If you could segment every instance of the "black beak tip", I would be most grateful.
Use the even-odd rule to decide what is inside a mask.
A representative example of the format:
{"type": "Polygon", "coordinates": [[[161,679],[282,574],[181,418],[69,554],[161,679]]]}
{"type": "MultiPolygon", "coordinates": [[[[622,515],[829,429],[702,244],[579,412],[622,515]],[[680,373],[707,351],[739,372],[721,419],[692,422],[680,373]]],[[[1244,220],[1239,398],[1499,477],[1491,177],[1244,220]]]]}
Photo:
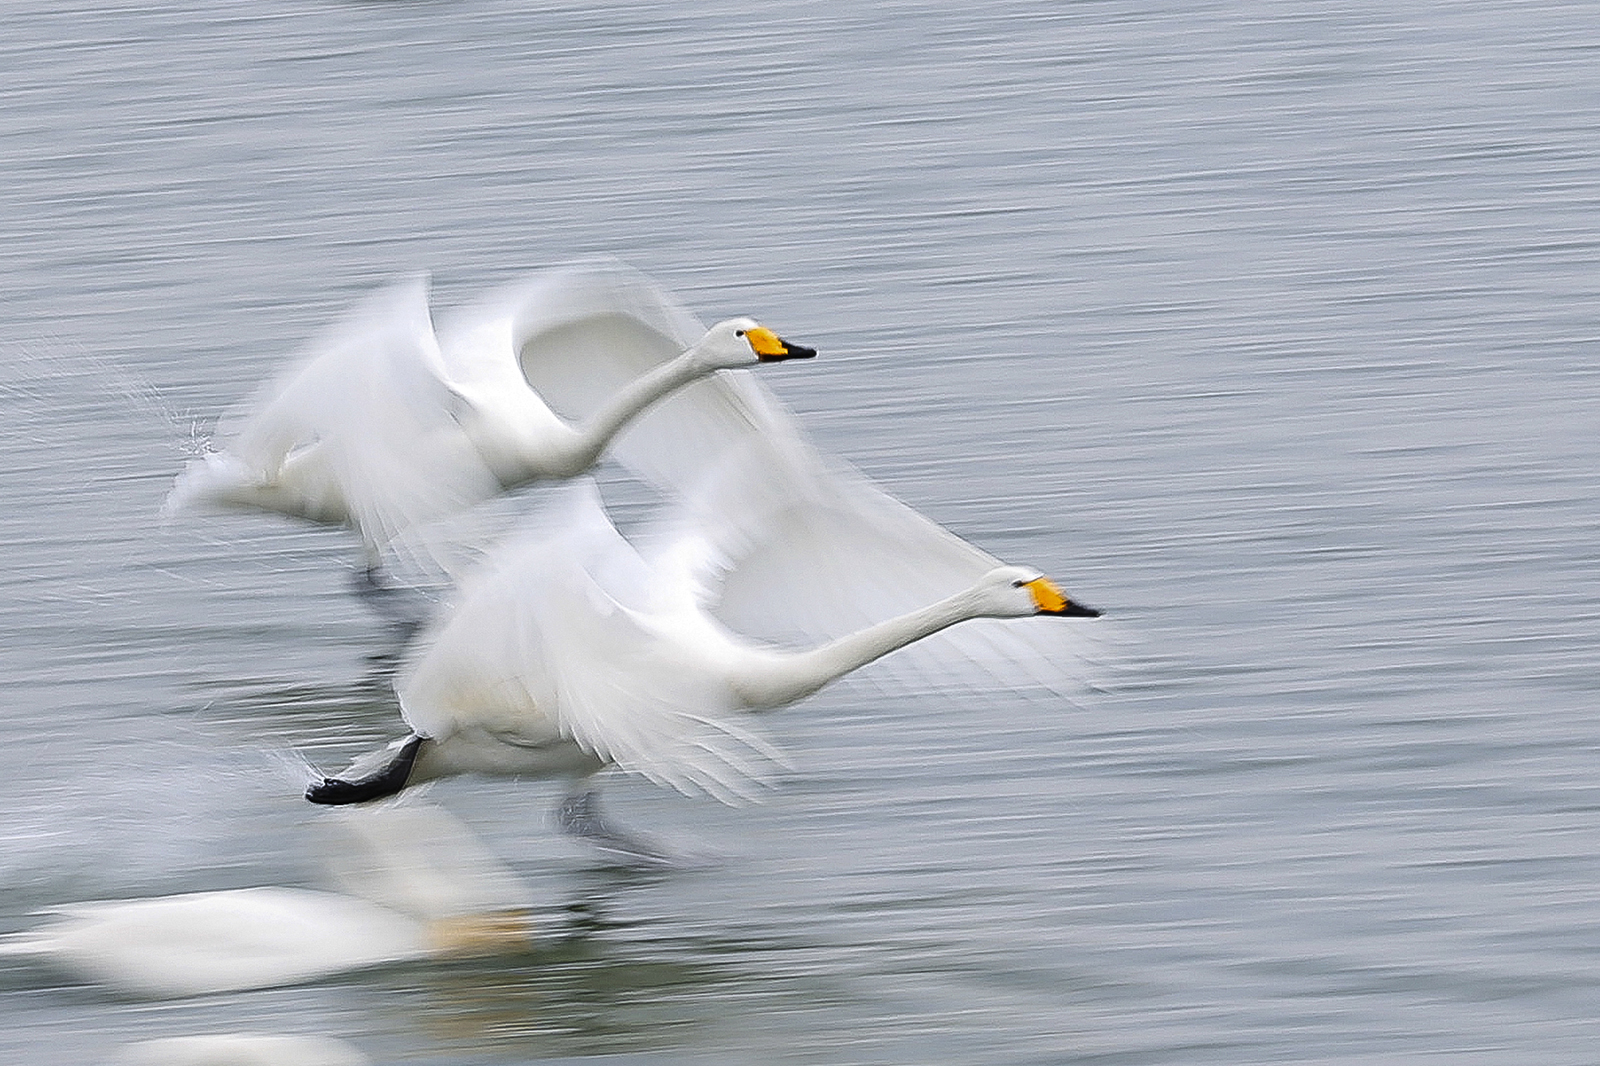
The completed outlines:
{"type": "Polygon", "coordinates": [[[1072,601],[1061,613],[1063,616],[1095,618],[1101,616],[1102,611],[1072,601]]]}
{"type": "Polygon", "coordinates": [[[788,359],[795,359],[793,358],[806,359],[813,358],[818,354],[816,349],[804,346],[792,344],[785,342],[785,355],[781,358],[788,359]]]}

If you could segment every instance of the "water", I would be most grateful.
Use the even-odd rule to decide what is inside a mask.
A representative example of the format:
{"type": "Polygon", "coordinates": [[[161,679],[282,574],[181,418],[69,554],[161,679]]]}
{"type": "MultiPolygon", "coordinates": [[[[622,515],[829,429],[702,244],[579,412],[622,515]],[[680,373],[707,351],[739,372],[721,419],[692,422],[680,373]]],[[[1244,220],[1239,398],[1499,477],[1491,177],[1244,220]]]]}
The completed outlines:
{"type": "Polygon", "coordinates": [[[619,818],[676,840],[711,840],[730,857],[718,869],[642,877],[608,871],[550,830],[547,788],[459,779],[433,791],[547,900],[548,949],[501,963],[403,967],[296,988],[167,1002],[131,1000],[18,963],[0,969],[0,1048],[8,1062],[95,1062],[138,1038],[244,1030],[332,1035],[383,1063],[660,1062],[924,1063],[1591,1062],[1600,1034],[1600,863],[1594,854],[1600,374],[1595,368],[1600,139],[1595,10],[1551,1],[1391,5],[898,2],[835,11],[772,3],[268,2],[241,7],[170,4],[46,11],[12,5],[0,51],[0,410],[3,421],[0,732],[11,759],[0,786],[0,930],[32,926],[36,909],[78,900],[317,880],[295,751],[329,765],[393,732],[382,625],[348,595],[348,541],[254,516],[163,528],[155,514],[189,435],[355,297],[398,272],[427,267],[446,307],[530,267],[609,250],[658,278],[707,320],[750,311],[825,357],[766,377],[826,446],[998,555],[1038,564],[1105,609],[1092,689],[1075,705],[900,700],[848,683],[771,723],[799,768],[766,805],[733,811],[625,781],[610,790],[619,818]]]}

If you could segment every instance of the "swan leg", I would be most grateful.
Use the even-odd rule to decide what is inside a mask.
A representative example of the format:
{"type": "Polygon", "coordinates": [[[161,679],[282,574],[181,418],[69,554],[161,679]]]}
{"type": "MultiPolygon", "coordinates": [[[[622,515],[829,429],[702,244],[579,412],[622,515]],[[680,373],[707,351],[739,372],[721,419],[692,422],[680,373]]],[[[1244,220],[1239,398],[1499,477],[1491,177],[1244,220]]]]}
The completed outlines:
{"type": "Polygon", "coordinates": [[[648,836],[622,830],[608,821],[600,811],[597,790],[579,785],[564,798],[555,813],[558,826],[563,832],[584,840],[604,852],[621,860],[627,865],[647,867],[677,866],[672,854],[659,842],[648,836]]]}
{"type": "Polygon", "coordinates": [[[398,747],[394,757],[368,774],[352,779],[327,777],[306,789],[305,798],[313,803],[327,805],[341,805],[361,803],[393,795],[404,789],[411,774],[424,741],[424,737],[413,735],[398,747]]]}
{"type": "Polygon", "coordinates": [[[355,591],[375,612],[407,638],[424,624],[428,612],[425,598],[411,589],[389,583],[384,579],[381,563],[368,561],[353,573],[352,582],[355,591]]]}

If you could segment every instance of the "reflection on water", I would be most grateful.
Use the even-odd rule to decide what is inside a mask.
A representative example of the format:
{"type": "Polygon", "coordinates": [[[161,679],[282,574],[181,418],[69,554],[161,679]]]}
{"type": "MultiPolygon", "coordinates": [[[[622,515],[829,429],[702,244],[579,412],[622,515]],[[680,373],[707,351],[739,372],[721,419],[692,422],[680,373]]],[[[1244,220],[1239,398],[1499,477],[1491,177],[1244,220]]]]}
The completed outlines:
{"type": "Polygon", "coordinates": [[[394,975],[381,985],[397,1016],[426,1032],[445,1054],[492,1050],[499,1056],[520,1057],[659,1051],[703,1041],[719,1044],[728,1040],[731,1012],[756,1016],[802,1013],[817,1006],[817,984],[800,976],[775,974],[765,962],[781,952],[795,952],[803,946],[778,940],[739,941],[730,938],[673,936],[671,923],[631,923],[606,918],[606,899],[628,889],[627,884],[591,882],[582,897],[570,900],[552,920],[538,952],[516,962],[488,968],[463,963],[394,975]]]}

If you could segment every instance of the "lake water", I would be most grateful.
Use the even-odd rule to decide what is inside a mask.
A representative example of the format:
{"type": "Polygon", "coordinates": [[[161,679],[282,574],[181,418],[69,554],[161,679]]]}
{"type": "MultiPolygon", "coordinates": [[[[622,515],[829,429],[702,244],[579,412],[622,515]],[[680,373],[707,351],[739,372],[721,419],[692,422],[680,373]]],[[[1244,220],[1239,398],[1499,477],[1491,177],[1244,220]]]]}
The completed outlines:
{"type": "Polygon", "coordinates": [[[609,790],[620,819],[673,840],[715,842],[719,866],[643,876],[610,870],[550,826],[550,786],[457,778],[429,792],[535,886],[549,945],[512,961],[395,967],[295,988],[174,1000],[135,1000],[20,962],[0,965],[0,1058],[17,1063],[97,1063],[135,1039],[243,1030],[335,1036],[383,1064],[572,1062],[893,1064],[1594,1063],[1600,1043],[1600,362],[1600,8],[1546,0],[1410,4],[873,1],[838,10],[776,2],[259,1],[248,5],[8,5],[0,45],[0,686],[1,932],[31,927],[37,910],[76,901],[317,880],[316,823],[293,751],[329,766],[395,732],[384,625],[349,594],[350,540],[257,515],[162,525],[156,511],[192,435],[356,297],[403,271],[428,268],[444,307],[531,268],[605,250],[654,275],[707,321],[748,311],[824,355],[764,376],[825,446],[996,555],[1036,564],[1100,607],[1084,696],[1057,706],[997,690],[963,701],[908,699],[849,682],[769,722],[797,767],[765,804],[735,811],[624,779],[609,790]]]}

